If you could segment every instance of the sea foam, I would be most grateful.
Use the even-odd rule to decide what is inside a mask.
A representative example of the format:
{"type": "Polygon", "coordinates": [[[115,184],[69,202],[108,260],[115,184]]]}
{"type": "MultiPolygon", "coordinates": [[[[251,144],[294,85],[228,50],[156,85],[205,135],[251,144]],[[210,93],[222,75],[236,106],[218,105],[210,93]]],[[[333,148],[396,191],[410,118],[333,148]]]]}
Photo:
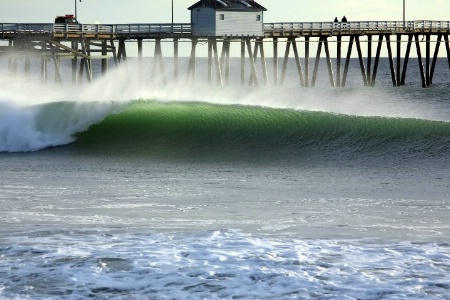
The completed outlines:
{"type": "Polygon", "coordinates": [[[366,240],[300,240],[259,236],[230,231],[218,231],[198,233],[120,234],[104,231],[76,231],[72,232],[36,232],[28,234],[25,242],[18,238],[8,238],[8,246],[0,247],[2,275],[0,281],[0,296],[8,297],[15,296],[37,299],[52,299],[57,296],[72,299],[112,298],[117,299],[268,299],[330,298],[351,299],[409,299],[414,298],[443,299],[448,295],[450,267],[449,245],[444,243],[415,244],[408,242],[385,242],[366,240]]]}

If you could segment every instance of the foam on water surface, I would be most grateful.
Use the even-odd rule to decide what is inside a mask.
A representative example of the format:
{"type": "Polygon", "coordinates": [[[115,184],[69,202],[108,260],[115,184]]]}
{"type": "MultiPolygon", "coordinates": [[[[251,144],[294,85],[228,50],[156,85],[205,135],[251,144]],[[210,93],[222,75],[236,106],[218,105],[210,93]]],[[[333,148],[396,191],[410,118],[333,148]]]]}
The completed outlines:
{"type": "Polygon", "coordinates": [[[444,299],[450,290],[450,245],[446,243],[419,243],[370,240],[301,240],[286,238],[273,238],[262,235],[246,234],[236,231],[219,231],[188,233],[117,233],[113,231],[93,230],[89,231],[45,231],[25,232],[15,237],[2,237],[0,251],[0,295],[5,298],[54,299],[61,297],[68,299],[138,299],[142,298],[153,299],[263,299],[335,298],[346,299],[406,299],[416,298],[444,299]]]}

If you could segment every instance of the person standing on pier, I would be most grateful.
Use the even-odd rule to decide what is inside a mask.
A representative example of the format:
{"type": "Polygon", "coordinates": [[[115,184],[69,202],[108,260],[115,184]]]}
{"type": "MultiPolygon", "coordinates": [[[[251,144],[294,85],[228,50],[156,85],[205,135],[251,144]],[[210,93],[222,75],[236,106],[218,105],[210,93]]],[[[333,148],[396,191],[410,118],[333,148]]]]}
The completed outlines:
{"type": "Polygon", "coordinates": [[[347,19],[345,15],[344,15],[341,21],[343,21],[341,22],[345,24],[342,25],[342,28],[346,28],[346,25],[348,25],[344,23],[347,23],[347,19]]]}

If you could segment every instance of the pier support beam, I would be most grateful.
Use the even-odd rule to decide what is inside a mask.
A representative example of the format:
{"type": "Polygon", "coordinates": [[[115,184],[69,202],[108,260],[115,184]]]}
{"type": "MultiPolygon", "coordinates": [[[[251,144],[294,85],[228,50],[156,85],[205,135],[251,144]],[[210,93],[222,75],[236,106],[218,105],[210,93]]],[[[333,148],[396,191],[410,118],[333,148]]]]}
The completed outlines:
{"type": "Polygon", "coordinates": [[[405,55],[404,61],[402,74],[400,82],[400,85],[405,85],[405,81],[406,77],[407,68],[409,60],[410,52],[412,44],[413,35],[411,34],[408,35],[407,49],[405,55]]]}
{"type": "Polygon", "coordinates": [[[174,44],[174,80],[177,81],[178,81],[179,75],[179,40],[178,38],[174,38],[173,42],[174,44]]]}
{"type": "Polygon", "coordinates": [[[54,72],[55,80],[55,84],[57,84],[57,85],[62,83],[61,73],[61,69],[60,58],[58,55],[59,53],[59,49],[54,47],[53,46],[52,54],[52,58],[54,62],[54,66],[55,68],[54,72]]]}
{"type": "Polygon", "coordinates": [[[207,43],[208,45],[208,61],[207,65],[208,73],[207,77],[208,79],[208,85],[211,85],[212,81],[212,38],[209,38],[207,43]]]}
{"type": "Polygon", "coordinates": [[[397,40],[397,58],[396,64],[397,62],[396,79],[396,86],[400,86],[401,84],[401,80],[400,76],[401,72],[401,45],[402,39],[401,41],[402,36],[401,34],[397,34],[396,36],[397,40]]]}
{"type": "Polygon", "coordinates": [[[31,60],[29,55],[26,55],[24,59],[24,64],[25,80],[28,81],[30,80],[31,66],[31,60]]]}
{"type": "Polygon", "coordinates": [[[268,83],[268,73],[266,59],[265,55],[263,39],[260,39],[256,42],[259,43],[259,47],[260,53],[261,61],[263,76],[264,83],[267,87],[268,83]]]}
{"type": "Polygon", "coordinates": [[[217,85],[222,86],[223,86],[222,72],[221,67],[220,59],[218,53],[217,43],[216,39],[214,39],[212,44],[214,57],[216,70],[217,81],[217,85]]]}
{"type": "Polygon", "coordinates": [[[319,64],[322,47],[323,43],[324,37],[320,37],[318,44],[316,55],[314,68],[313,73],[312,81],[311,83],[311,87],[315,87],[315,86],[317,75],[319,64]]]}
{"type": "Polygon", "coordinates": [[[447,57],[449,68],[450,70],[450,46],[449,39],[448,35],[444,35],[445,45],[446,47],[447,57]]]}
{"type": "Polygon", "coordinates": [[[335,87],[334,77],[332,65],[330,53],[329,49],[328,40],[326,36],[324,39],[324,41],[325,51],[327,60],[327,64],[329,73],[329,78],[331,87],[335,87]]]}
{"type": "Polygon", "coordinates": [[[305,86],[308,87],[309,85],[309,65],[310,47],[310,37],[308,36],[306,37],[305,38],[305,70],[304,74],[305,82],[305,86]]]}
{"type": "Polygon", "coordinates": [[[255,58],[252,52],[250,39],[246,39],[245,41],[247,46],[247,49],[250,60],[251,69],[250,80],[250,84],[254,82],[256,86],[257,85],[258,85],[257,73],[256,69],[256,65],[255,58]]]}
{"type": "Polygon", "coordinates": [[[273,39],[273,67],[274,81],[274,85],[277,86],[278,84],[278,39],[279,38],[275,37],[273,39]]]}
{"type": "Polygon", "coordinates": [[[422,84],[422,87],[425,88],[427,87],[427,83],[424,69],[421,52],[420,42],[419,38],[419,34],[415,34],[414,37],[415,37],[415,41],[417,54],[419,67],[422,84]]]}
{"type": "Polygon", "coordinates": [[[142,53],[143,51],[142,38],[140,38],[137,40],[138,50],[138,60],[139,64],[142,64],[142,57],[143,53],[142,53]]]}
{"type": "Polygon", "coordinates": [[[284,85],[285,78],[286,74],[287,66],[290,52],[290,48],[292,43],[292,38],[288,38],[286,45],[285,53],[283,63],[281,77],[280,85],[284,85]]]}
{"type": "MultiPolygon", "coordinates": [[[[78,77],[77,84],[80,85],[82,84],[82,82],[84,74],[85,68],[87,68],[86,58],[82,57],[80,61],[78,77]]],[[[84,41],[81,41],[81,50],[84,54],[85,51],[85,48],[84,41]]]]}
{"type": "Polygon", "coordinates": [[[368,82],[366,74],[367,74],[364,63],[364,59],[363,59],[361,47],[359,37],[360,36],[356,35],[355,38],[358,55],[360,66],[363,82],[363,83],[366,87],[368,84],[368,82]]]}
{"type": "MultiPolygon", "coordinates": [[[[71,62],[72,66],[72,84],[75,85],[77,84],[77,71],[78,59],[78,55],[74,55],[71,62]]],[[[71,44],[71,48],[76,51],[78,51],[78,41],[72,41],[71,44]]]]}
{"type": "MultiPolygon", "coordinates": [[[[140,38],[137,40],[138,52],[138,72],[139,82],[142,83],[143,73],[143,51],[142,38],[140,38]]],[[[103,70],[103,59],[102,61],[102,72],[103,70]]]]}
{"type": "Polygon", "coordinates": [[[84,71],[86,71],[86,75],[88,82],[92,82],[92,65],[91,60],[89,56],[89,45],[84,38],[80,41],[81,43],[81,52],[82,58],[80,61],[79,75],[78,80],[78,84],[81,84],[83,76],[84,71]]]}
{"type": "Polygon", "coordinates": [[[241,39],[241,62],[240,66],[241,74],[241,84],[242,86],[245,85],[245,50],[246,46],[245,39],[241,39]]]}
{"type": "Polygon", "coordinates": [[[9,59],[9,76],[15,78],[17,74],[17,66],[18,62],[17,61],[17,57],[13,57],[9,59]]]}
{"type": "Polygon", "coordinates": [[[339,35],[337,37],[337,50],[336,65],[337,63],[336,70],[336,85],[337,87],[341,87],[341,61],[342,41],[342,37],[343,36],[339,35]]]}
{"type": "Polygon", "coordinates": [[[228,85],[229,85],[230,81],[230,67],[231,69],[230,62],[230,54],[231,42],[229,41],[226,42],[227,48],[226,46],[225,65],[225,84],[228,85]]]}
{"type": "MultiPolygon", "coordinates": [[[[8,64],[9,74],[11,77],[15,77],[17,73],[17,57],[12,53],[10,57],[9,56],[8,64]]],[[[11,39],[10,39],[8,44],[10,49],[14,49],[14,41],[11,39]]]]}
{"type": "Polygon", "coordinates": [[[438,34],[436,44],[435,49],[431,66],[430,75],[430,80],[429,84],[432,84],[432,82],[436,65],[437,58],[439,51],[440,45],[442,38],[442,34],[438,34]]]}
{"type": "Polygon", "coordinates": [[[331,87],[335,86],[333,70],[332,66],[330,53],[329,49],[328,40],[326,36],[321,36],[319,40],[319,42],[317,50],[315,63],[312,81],[311,86],[314,87],[316,82],[320,58],[322,48],[322,44],[324,46],[326,55],[327,64],[329,76],[329,79],[331,87]]]}
{"type": "Polygon", "coordinates": [[[166,80],[164,63],[163,58],[161,46],[161,40],[162,39],[158,38],[155,41],[155,47],[153,60],[152,77],[151,75],[152,80],[156,80],[157,69],[159,64],[159,76],[162,80],[163,84],[166,84],[166,80]]]}
{"type": "Polygon", "coordinates": [[[394,87],[397,86],[397,81],[396,76],[393,59],[392,51],[391,46],[390,35],[386,34],[385,36],[386,40],[386,43],[388,51],[389,64],[391,73],[391,77],[392,81],[394,87]]]}
{"type": "Polygon", "coordinates": [[[371,86],[375,86],[377,74],[379,63],[382,46],[383,40],[383,35],[380,34],[378,40],[376,54],[375,59],[372,76],[371,77],[370,84],[371,86]]]}
{"type": "MultiPolygon", "coordinates": [[[[101,45],[101,52],[103,57],[101,60],[101,72],[104,76],[106,74],[108,70],[108,65],[107,50],[107,40],[102,40],[101,45]]],[[[142,53],[142,45],[141,47],[141,55],[142,53]]]]}
{"type": "Polygon", "coordinates": [[[47,66],[48,68],[48,63],[46,55],[42,55],[41,62],[41,82],[42,84],[46,84],[48,79],[48,71],[47,66]]]}
{"type": "Polygon", "coordinates": [[[91,53],[90,44],[85,40],[84,39],[85,46],[86,64],[86,69],[88,82],[92,82],[93,76],[92,61],[91,57],[91,53]]]}
{"type": "Polygon", "coordinates": [[[117,59],[119,63],[124,62],[127,60],[127,55],[126,51],[125,40],[124,39],[120,39],[117,53],[117,59]]]}
{"type": "Polygon", "coordinates": [[[347,78],[348,72],[351,56],[353,44],[355,37],[354,35],[350,36],[350,38],[347,53],[343,76],[341,84],[342,87],[345,87],[347,78]]]}
{"type": "Polygon", "coordinates": [[[300,83],[301,86],[305,86],[305,82],[301,64],[300,57],[298,51],[297,44],[294,37],[293,42],[293,44],[292,44],[297,68],[297,72],[299,77],[300,83]]]}
{"type": "MultiPolygon", "coordinates": [[[[258,39],[255,41],[255,45],[253,53],[253,58],[255,62],[255,66],[256,66],[258,55],[258,51],[261,57],[261,65],[263,76],[264,84],[268,86],[268,77],[266,61],[265,57],[263,40],[262,39],[258,39]]],[[[250,79],[249,85],[252,85],[253,83],[257,84],[257,76],[252,76],[250,79]]],[[[255,70],[255,75],[256,73],[256,68],[255,70]]]]}
{"type": "Polygon", "coordinates": [[[425,75],[427,86],[431,85],[430,84],[430,66],[431,48],[431,37],[430,33],[425,35],[426,39],[426,46],[425,44],[426,52],[426,64],[425,75]]]}
{"type": "Polygon", "coordinates": [[[187,72],[187,76],[186,80],[189,81],[193,82],[195,81],[196,73],[196,47],[198,43],[198,39],[194,38],[191,43],[191,50],[188,68],[187,72]]]}
{"type": "Polygon", "coordinates": [[[369,86],[373,86],[372,83],[372,78],[371,74],[372,70],[371,71],[372,55],[372,35],[368,35],[367,38],[368,38],[367,47],[367,68],[366,72],[367,84],[369,86]]]}
{"type": "Polygon", "coordinates": [[[24,66],[23,64],[24,70],[25,80],[28,81],[29,81],[30,77],[31,65],[30,57],[26,55],[23,59],[24,59],[24,66]]]}
{"type": "Polygon", "coordinates": [[[224,85],[228,85],[229,84],[230,70],[230,44],[231,44],[229,40],[223,40],[221,57],[220,60],[220,67],[221,69],[225,74],[222,76],[224,80],[224,85]]]}
{"type": "Polygon", "coordinates": [[[47,83],[48,74],[47,69],[47,58],[46,51],[47,43],[45,42],[41,42],[41,83],[43,84],[47,83]]]}
{"type": "Polygon", "coordinates": [[[117,53],[115,45],[113,39],[110,39],[110,47],[113,54],[113,57],[115,65],[117,66],[118,62],[117,53]]]}

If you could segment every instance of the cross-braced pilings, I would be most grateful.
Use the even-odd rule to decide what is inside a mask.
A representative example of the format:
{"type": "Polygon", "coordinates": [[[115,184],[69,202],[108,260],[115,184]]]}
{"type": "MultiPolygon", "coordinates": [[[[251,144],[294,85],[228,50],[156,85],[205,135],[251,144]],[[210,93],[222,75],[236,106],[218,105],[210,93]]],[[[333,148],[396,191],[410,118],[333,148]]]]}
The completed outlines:
{"type": "Polygon", "coordinates": [[[450,22],[422,21],[409,22],[288,23],[287,23],[264,24],[264,36],[223,36],[217,37],[195,36],[191,33],[190,24],[90,25],[18,24],[4,24],[0,26],[2,38],[8,42],[6,46],[0,47],[0,54],[7,55],[9,72],[13,77],[17,72],[19,58],[24,61],[24,73],[29,78],[31,57],[41,59],[41,80],[47,82],[49,62],[53,61],[56,84],[61,82],[61,58],[68,58],[72,60],[72,83],[81,83],[84,78],[92,82],[93,74],[93,59],[101,59],[101,75],[108,71],[108,58],[112,57],[115,64],[124,63],[127,59],[127,45],[137,43],[138,67],[142,69],[143,51],[143,41],[150,41],[154,43],[153,61],[151,75],[153,79],[159,76],[165,84],[171,77],[176,81],[182,79],[179,60],[179,42],[190,43],[190,54],[184,81],[195,81],[197,72],[198,48],[207,45],[207,81],[221,86],[230,84],[230,65],[231,49],[235,46],[234,53],[238,54],[240,48],[240,84],[245,85],[284,85],[289,68],[293,68],[298,75],[298,86],[312,87],[316,85],[321,60],[325,57],[330,87],[346,87],[349,71],[349,67],[352,57],[357,56],[363,85],[375,87],[382,52],[386,53],[389,61],[389,72],[393,86],[404,86],[411,52],[416,53],[422,88],[432,85],[441,44],[445,44],[445,53],[450,68],[450,49],[449,44],[450,22]],[[173,53],[163,54],[162,42],[173,44],[173,53]],[[164,58],[173,57],[173,74],[166,69],[164,58]],[[268,49],[272,53],[273,65],[269,67],[266,55],[268,49]],[[281,46],[284,46],[284,55],[280,56],[281,46]],[[315,56],[311,57],[312,49],[316,50],[315,56]],[[401,50],[406,43],[405,52],[401,50]],[[279,63],[282,59],[281,70],[279,63]]]}

